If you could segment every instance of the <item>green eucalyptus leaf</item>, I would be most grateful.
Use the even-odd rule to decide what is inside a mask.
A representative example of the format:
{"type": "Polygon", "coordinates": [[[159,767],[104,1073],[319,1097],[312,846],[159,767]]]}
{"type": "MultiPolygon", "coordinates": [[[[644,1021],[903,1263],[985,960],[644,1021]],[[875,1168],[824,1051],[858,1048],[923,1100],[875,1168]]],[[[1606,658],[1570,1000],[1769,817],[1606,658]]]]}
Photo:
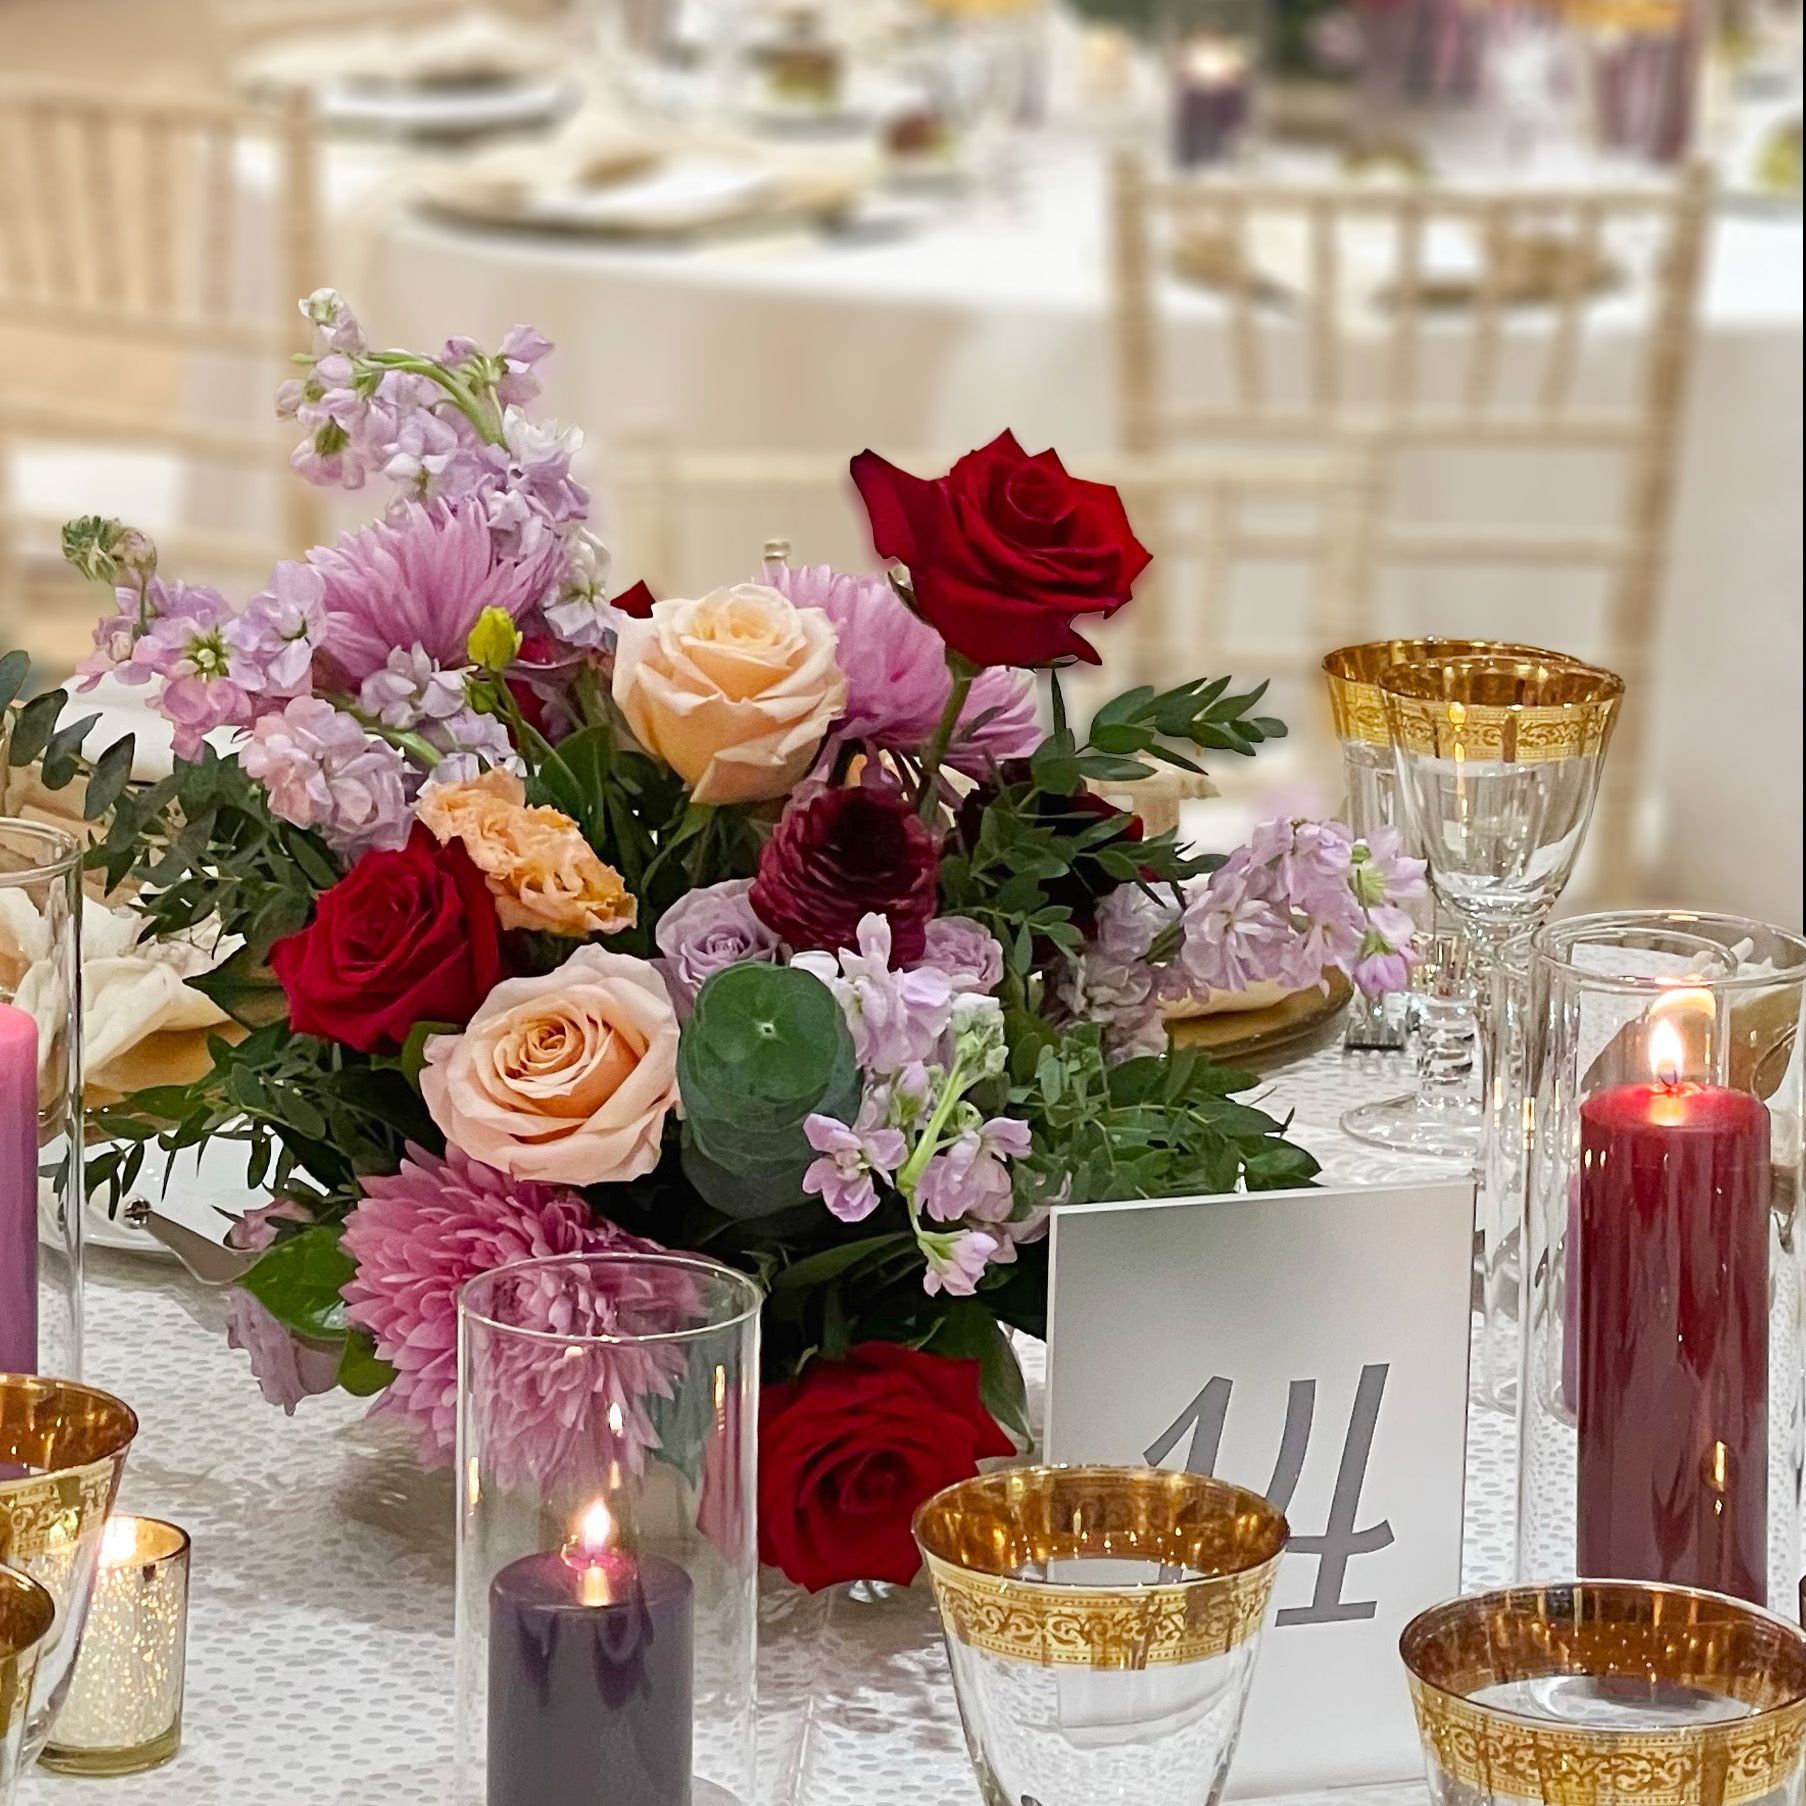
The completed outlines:
{"type": "Polygon", "coordinates": [[[364,1330],[353,1328],[347,1333],[336,1378],[339,1386],[354,1397],[371,1397],[385,1390],[396,1377],[396,1369],[376,1355],[373,1339],[364,1330]]]}
{"type": "Polygon", "coordinates": [[[68,700],[67,692],[59,688],[38,696],[20,708],[14,722],[9,747],[9,763],[15,767],[22,767],[40,759],[54,732],[60,712],[68,700]]]}
{"type": "Polygon", "coordinates": [[[0,657],[0,712],[9,708],[19,693],[29,673],[29,660],[25,652],[15,649],[0,657]]]}

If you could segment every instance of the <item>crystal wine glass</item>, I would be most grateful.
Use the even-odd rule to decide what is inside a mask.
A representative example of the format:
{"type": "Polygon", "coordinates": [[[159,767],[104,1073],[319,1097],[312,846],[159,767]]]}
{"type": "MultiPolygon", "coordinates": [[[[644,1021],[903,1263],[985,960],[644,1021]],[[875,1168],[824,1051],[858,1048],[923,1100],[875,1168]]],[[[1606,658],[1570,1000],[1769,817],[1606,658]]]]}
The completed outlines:
{"type": "MultiPolygon", "coordinates": [[[[1545,921],[1572,874],[1597,798],[1603,762],[1622,699],[1623,680],[1600,668],[1512,651],[1394,666],[1379,678],[1393,749],[1398,810],[1408,839],[1426,859],[1432,893],[1465,930],[1481,996],[1504,947],[1545,921]]],[[[1471,1091],[1445,1119],[1438,1145],[1420,1150],[1475,1161],[1483,1147],[1485,1111],[1471,1091]]]]}
{"type": "MultiPolygon", "coordinates": [[[[1398,829],[1411,855],[1423,856],[1400,812],[1393,749],[1380,682],[1383,674],[1403,666],[1503,656],[1555,666],[1577,663],[1563,655],[1521,643],[1457,638],[1373,640],[1336,649],[1322,660],[1334,725],[1342,747],[1346,789],[1344,818],[1357,836],[1366,837],[1383,827],[1398,829]]],[[[1453,1120],[1458,1137],[1471,1109],[1473,1020],[1456,936],[1434,933],[1426,911],[1420,948],[1427,956],[1418,981],[1420,1025],[1418,1084],[1411,1092],[1351,1109],[1342,1118],[1342,1129],[1358,1140],[1397,1151],[1438,1152],[1448,1145],[1453,1120]]],[[[1352,1047],[1385,1045],[1387,998],[1353,1005],[1373,1019],[1351,1021],[1349,1043],[1352,1047]]]]}

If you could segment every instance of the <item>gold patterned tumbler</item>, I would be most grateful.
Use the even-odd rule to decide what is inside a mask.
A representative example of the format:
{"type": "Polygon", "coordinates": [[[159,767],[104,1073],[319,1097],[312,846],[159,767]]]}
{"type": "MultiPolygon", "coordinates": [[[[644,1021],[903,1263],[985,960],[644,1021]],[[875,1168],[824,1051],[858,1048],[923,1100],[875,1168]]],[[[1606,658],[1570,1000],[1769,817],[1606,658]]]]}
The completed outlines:
{"type": "Polygon", "coordinates": [[[1046,1467],[1009,1470],[961,1482],[927,1501],[914,1528],[935,1590],[967,1742],[986,1806],[1204,1806],[1219,1796],[1239,1734],[1263,1622],[1288,1533],[1284,1516],[1259,1496],[1208,1477],[1144,1468],[1046,1467]]]}
{"type": "Polygon", "coordinates": [[[28,1710],[41,1651],[54,1622],[56,1608],[49,1594],[34,1580],[0,1566],[0,1806],[8,1806],[13,1797],[28,1710]]]}
{"type": "Polygon", "coordinates": [[[1435,1806],[1792,1806],[1801,1800],[1806,1729],[1806,1636],[1798,1627],[1740,1600],[1679,1587],[1609,1581],[1517,1587],[1437,1606],[1407,1625],[1401,1640],[1435,1806]]]}

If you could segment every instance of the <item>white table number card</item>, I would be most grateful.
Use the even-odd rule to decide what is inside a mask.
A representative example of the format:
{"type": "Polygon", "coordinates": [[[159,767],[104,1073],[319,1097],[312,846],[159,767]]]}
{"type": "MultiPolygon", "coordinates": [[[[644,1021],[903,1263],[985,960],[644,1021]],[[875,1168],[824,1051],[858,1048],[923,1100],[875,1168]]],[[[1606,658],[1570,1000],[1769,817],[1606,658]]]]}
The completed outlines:
{"type": "Polygon", "coordinates": [[[1465,1182],[1310,1190],[1066,1207],[1053,1213],[1046,1434],[1047,1460],[1188,1467],[1251,1487],[1283,1506],[1292,1528],[1228,1793],[1240,1798],[1309,1787],[1419,1778],[1423,1768],[1396,1640],[1417,1611],[1460,1591],[1474,1189],[1465,1182]]]}

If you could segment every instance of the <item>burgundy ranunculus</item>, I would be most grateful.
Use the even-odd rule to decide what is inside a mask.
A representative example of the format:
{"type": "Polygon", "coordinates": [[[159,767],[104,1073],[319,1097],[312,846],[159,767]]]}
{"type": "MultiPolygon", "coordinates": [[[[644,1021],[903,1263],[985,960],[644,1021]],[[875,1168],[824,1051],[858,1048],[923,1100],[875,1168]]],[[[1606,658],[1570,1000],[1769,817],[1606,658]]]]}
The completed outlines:
{"type": "Polygon", "coordinates": [[[905,966],[921,959],[926,924],[936,911],[938,856],[933,836],[900,799],[886,791],[858,786],[824,791],[790,802],[765,847],[748,898],[755,913],[779,938],[797,950],[855,948],[859,919],[874,911],[890,920],[894,963],[905,966]]]}
{"type": "Polygon", "coordinates": [[[931,482],[906,473],[869,450],[853,458],[850,471],[868,512],[876,551],[908,566],[915,611],[937,631],[947,646],[977,666],[1040,666],[1078,659],[1098,663],[1098,655],[1072,626],[1078,615],[1111,613],[1124,604],[1151,555],[1135,538],[1119,493],[1111,486],[1073,478],[1052,449],[1030,457],[1009,432],[960,459],[946,475],[931,482]]]}

